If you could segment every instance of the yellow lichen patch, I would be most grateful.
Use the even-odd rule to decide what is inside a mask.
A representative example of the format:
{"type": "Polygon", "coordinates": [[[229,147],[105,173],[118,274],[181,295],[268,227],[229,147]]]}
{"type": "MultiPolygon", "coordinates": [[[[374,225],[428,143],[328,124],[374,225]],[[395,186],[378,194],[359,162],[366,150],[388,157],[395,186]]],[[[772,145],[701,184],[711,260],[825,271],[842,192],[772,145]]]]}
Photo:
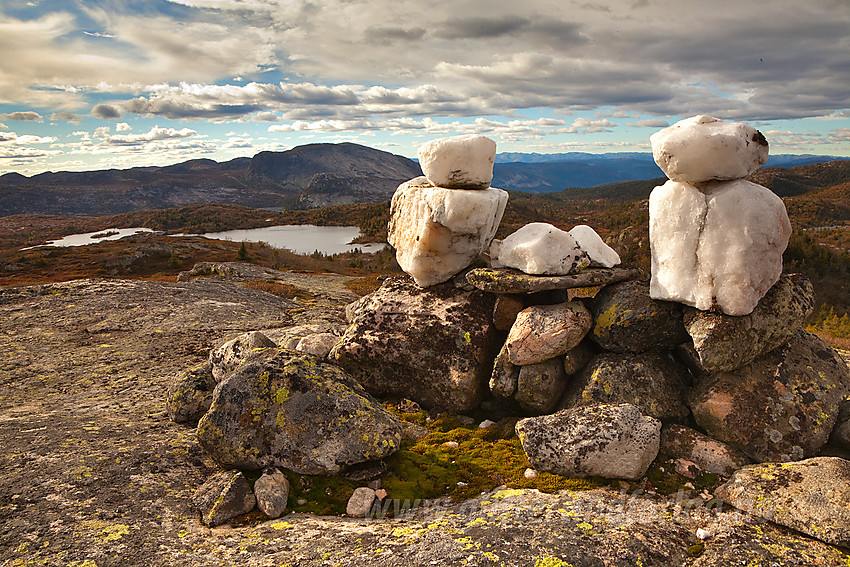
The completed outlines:
{"type": "Polygon", "coordinates": [[[284,521],[280,521],[282,522],[278,522],[271,524],[271,527],[275,530],[280,530],[294,527],[294,524],[284,521]]]}
{"type": "Polygon", "coordinates": [[[124,524],[111,524],[98,520],[85,520],[80,523],[81,530],[96,534],[102,543],[116,541],[129,533],[130,529],[128,525],[124,524]]]}
{"type": "Polygon", "coordinates": [[[525,490],[519,489],[504,489],[506,490],[501,490],[495,493],[491,496],[494,499],[501,499],[508,498],[521,495],[525,493],[525,490]]]}
{"type": "Polygon", "coordinates": [[[562,560],[556,557],[543,557],[537,559],[535,563],[535,567],[573,567],[573,565],[562,560]]]}

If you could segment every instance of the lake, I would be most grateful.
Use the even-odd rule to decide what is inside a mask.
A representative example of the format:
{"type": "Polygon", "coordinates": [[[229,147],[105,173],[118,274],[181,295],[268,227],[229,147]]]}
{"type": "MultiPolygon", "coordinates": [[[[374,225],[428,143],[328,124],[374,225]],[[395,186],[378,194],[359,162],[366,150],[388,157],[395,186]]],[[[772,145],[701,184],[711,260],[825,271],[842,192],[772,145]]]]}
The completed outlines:
{"type": "MultiPolygon", "coordinates": [[[[201,236],[207,238],[235,241],[264,242],[275,248],[285,248],[295,253],[308,255],[317,250],[326,255],[341,253],[357,249],[365,253],[374,253],[386,247],[383,243],[349,244],[352,240],[360,235],[359,227],[346,227],[303,225],[280,225],[251,229],[244,229],[194,235],[172,235],[176,236],[201,236]]],[[[101,231],[69,235],[41,246],[66,247],[87,245],[109,240],[115,240],[141,232],[153,232],[150,228],[137,228],[106,229],[101,231]]]]}
{"type": "Polygon", "coordinates": [[[116,229],[112,228],[94,232],[75,234],[69,235],[57,240],[50,241],[44,245],[26,248],[24,250],[45,246],[60,247],[69,247],[93,244],[104,241],[117,240],[124,237],[143,232],[153,232],[150,228],[144,228],[136,227],[134,228],[128,228],[116,229]]]}
{"type": "Polygon", "coordinates": [[[360,235],[359,227],[346,227],[303,225],[281,225],[251,229],[234,230],[202,234],[202,237],[235,241],[264,242],[275,248],[284,248],[299,254],[310,254],[317,250],[324,254],[334,254],[346,252],[358,248],[363,252],[374,253],[384,248],[385,244],[379,243],[357,244],[349,244],[352,240],[360,235]]]}

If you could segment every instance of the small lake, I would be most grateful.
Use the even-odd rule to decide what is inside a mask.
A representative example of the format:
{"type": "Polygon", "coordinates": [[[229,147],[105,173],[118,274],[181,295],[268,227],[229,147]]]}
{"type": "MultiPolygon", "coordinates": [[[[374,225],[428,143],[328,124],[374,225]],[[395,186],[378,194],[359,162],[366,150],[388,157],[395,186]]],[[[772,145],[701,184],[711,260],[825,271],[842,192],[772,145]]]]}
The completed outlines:
{"type": "Polygon", "coordinates": [[[385,244],[379,243],[357,244],[348,244],[361,234],[358,227],[346,227],[303,225],[281,225],[251,229],[233,230],[199,235],[207,238],[229,240],[236,242],[264,242],[275,248],[284,248],[299,254],[310,254],[317,250],[326,255],[341,253],[353,250],[357,248],[366,253],[374,253],[384,248],[385,244]]]}
{"type": "Polygon", "coordinates": [[[25,250],[44,246],[61,247],[68,247],[81,246],[98,243],[99,242],[115,240],[139,233],[153,232],[153,229],[145,228],[135,227],[133,228],[123,228],[119,229],[111,228],[95,232],[75,234],[69,235],[57,240],[50,241],[43,245],[23,249],[25,250]]]}

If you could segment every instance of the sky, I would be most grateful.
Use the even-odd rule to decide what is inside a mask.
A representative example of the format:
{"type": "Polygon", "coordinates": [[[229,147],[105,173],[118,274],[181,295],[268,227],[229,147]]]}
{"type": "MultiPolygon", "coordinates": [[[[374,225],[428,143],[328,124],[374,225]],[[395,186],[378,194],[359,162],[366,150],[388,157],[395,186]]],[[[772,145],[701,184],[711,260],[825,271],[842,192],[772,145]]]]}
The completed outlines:
{"type": "Polygon", "coordinates": [[[850,0],[612,0],[606,1],[508,0],[0,0],[0,174],[165,165],[203,157],[219,161],[318,142],[355,142],[412,158],[423,141],[459,134],[478,133],[496,140],[499,152],[648,152],[651,133],[696,113],[750,123],[770,140],[772,154],[801,153],[850,156],[850,0]]]}

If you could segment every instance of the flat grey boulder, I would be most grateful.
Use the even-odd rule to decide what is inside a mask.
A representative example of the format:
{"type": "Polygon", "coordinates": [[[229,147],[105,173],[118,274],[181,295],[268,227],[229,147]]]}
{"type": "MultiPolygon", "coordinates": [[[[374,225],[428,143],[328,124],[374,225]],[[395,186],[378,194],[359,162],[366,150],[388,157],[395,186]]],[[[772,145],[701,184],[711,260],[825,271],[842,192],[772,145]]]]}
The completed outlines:
{"type": "Polygon", "coordinates": [[[817,336],[799,330],[789,341],[748,365],[734,371],[716,373],[699,380],[689,396],[689,403],[696,421],[710,436],[733,445],[748,454],[755,462],[799,460],[816,455],[827,441],[837,419],[839,405],[850,390],[850,372],[841,357],[817,336]]]}
{"type": "Polygon", "coordinates": [[[592,325],[592,316],[583,304],[577,301],[573,301],[551,305],[537,305],[526,308],[519,313],[508,334],[505,345],[509,360],[516,365],[535,364],[565,354],[580,343],[592,325]]]}
{"type": "Polygon", "coordinates": [[[640,277],[640,270],[627,268],[586,268],[574,274],[555,276],[543,276],[526,274],[510,268],[475,268],[466,274],[467,281],[480,290],[500,294],[526,294],[552,290],[562,290],[575,288],[600,286],[615,282],[623,281],[640,277]]]}
{"type": "Polygon", "coordinates": [[[220,472],[209,479],[200,487],[196,491],[192,497],[192,504],[201,511],[202,521],[205,525],[214,526],[223,524],[234,518],[247,513],[254,509],[256,502],[254,495],[246,478],[239,470],[230,470],[220,472]]]}
{"type": "Polygon", "coordinates": [[[226,342],[210,352],[209,361],[212,367],[212,374],[216,382],[220,382],[228,373],[234,370],[245,361],[247,357],[263,348],[272,348],[278,346],[260,331],[251,331],[226,342]]]}
{"type": "Polygon", "coordinates": [[[830,544],[846,547],[850,546],[850,461],[837,457],[817,457],[793,463],[765,463],[746,467],[735,472],[729,481],[714,491],[716,497],[746,512],[798,531],[830,544]]]}
{"type": "Polygon", "coordinates": [[[638,408],[630,404],[600,404],[563,410],[550,415],[527,418],[517,422],[516,431],[525,453],[535,469],[571,477],[603,476],[607,478],[640,479],[659,452],[661,423],[654,418],[642,415],[638,408]]]}
{"type": "Polygon", "coordinates": [[[666,350],[689,340],[682,321],[682,307],[675,303],[651,299],[649,295],[649,283],[644,281],[628,281],[607,286],[596,295],[593,304],[594,326],[589,336],[604,349],[616,352],[639,352],[651,350],[666,350]]]}
{"type": "Polygon", "coordinates": [[[341,369],[311,356],[288,350],[265,349],[248,360],[224,379],[216,388],[211,408],[199,423],[197,434],[200,446],[222,466],[256,471],[269,466],[279,466],[301,474],[334,475],[347,466],[384,457],[398,450],[401,439],[401,423],[341,369]]]}
{"type": "Polygon", "coordinates": [[[813,312],[814,304],[814,292],[810,281],[802,274],[786,274],[771,288],[749,315],[731,316],[716,312],[708,312],[685,306],[684,317],[685,326],[692,339],[701,365],[707,370],[714,372],[732,371],[752,362],[762,355],[778,347],[788,340],[813,312]]]}
{"type": "Polygon", "coordinates": [[[483,398],[492,369],[493,360],[499,347],[496,330],[491,322],[495,296],[476,290],[463,292],[450,283],[431,286],[427,290],[418,287],[409,278],[397,277],[386,280],[379,290],[361,300],[353,313],[354,321],[329,355],[372,394],[378,396],[395,396],[414,400],[428,407],[438,406],[450,411],[460,413],[473,410],[483,398]]]}
{"type": "Polygon", "coordinates": [[[196,423],[209,409],[212,399],[212,394],[216,384],[212,374],[212,365],[207,362],[180,373],[169,388],[166,400],[166,409],[171,420],[177,423],[196,423]]]}
{"type": "Polygon", "coordinates": [[[667,354],[648,352],[637,354],[624,354],[604,352],[593,357],[582,370],[571,379],[560,407],[567,408],[598,403],[629,403],[639,408],[643,414],[665,421],[684,421],[690,413],[685,403],[685,390],[687,370],[667,354]]]}

